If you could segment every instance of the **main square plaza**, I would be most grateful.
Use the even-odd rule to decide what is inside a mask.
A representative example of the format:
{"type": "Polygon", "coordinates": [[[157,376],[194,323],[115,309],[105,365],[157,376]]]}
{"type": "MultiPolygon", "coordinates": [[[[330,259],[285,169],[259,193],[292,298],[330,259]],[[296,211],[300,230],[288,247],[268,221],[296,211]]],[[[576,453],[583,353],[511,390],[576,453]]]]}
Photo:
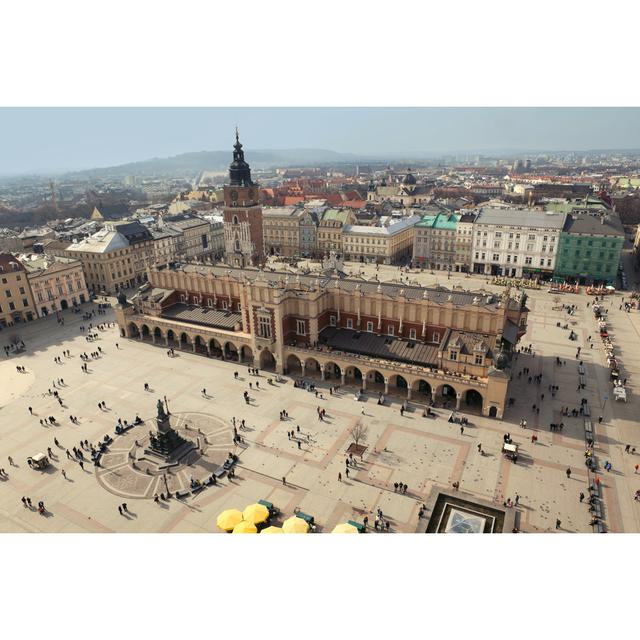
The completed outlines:
{"type": "MultiPolygon", "coordinates": [[[[300,375],[251,373],[248,366],[177,348],[172,356],[164,345],[120,336],[111,299],[103,315],[95,302],[83,306],[83,313],[97,312],[89,319],[68,311],[62,325],[53,317],[2,331],[3,345],[17,335],[26,349],[8,354],[0,364],[0,460],[5,472],[0,483],[0,531],[8,532],[217,532],[216,517],[226,509],[239,509],[263,499],[280,510],[275,525],[299,512],[313,516],[316,531],[327,532],[348,521],[368,522],[367,532],[378,532],[373,523],[380,511],[388,532],[425,532],[435,494],[448,495],[506,512],[515,529],[522,532],[593,532],[587,500],[579,500],[588,490],[583,416],[563,415],[562,407],[577,408],[584,397],[591,409],[606,531],[640,532],[640,504],[633,498],[640,485],[637,427],[637,382],[640,366],[637,348],[640,326],[637,311],[624,312],[619,294],[605,299],[610,333],[621,348],[620,358],[629,394],[628,403],[613,402],[607,364],[588,296],[528,291],[529,323],[511,367],[510,401],[502,419],[461,408],[467,424],[449,422],[451,410],[435,404],[432,416],[425,416],[425,406],[391,390],[380,405],[378,390],[363,391],[334,379],[312,379],[313,387],[302,388],[300,375]],[[143,467],[142,442],[154,428],[158,399],[166,406],[181,434],[208,445],[172,473],[154,474],[143,467]],[[112,438],[99,467],[66,454],[81,442],[100,443],[106,434],[112,438]],[[191,479],[203,480],[231,454],[238,457],[234,475],[221,475],[216,483],[192,494],[191,479]],[[365,426],[364,449],[345,467],[356,426],[365,426]],[[50,465],[41,471],[30,467],[26,460],[51,448],[50,465]],[[502,454],[505,434],[518,446],[517,464],[502,454]],[[144,421],[120,436],[113,432],[118,420],[132,422],[137,414],[144,421]],[[583,367],[585,388],[578,390],[580,360],[583,367]],[[576,312],[569,316],[561,305],[575,305],[576,312]],[[167,492],[172,498],[154,501],[154,495],[167,492]],[[578,338],[569,341],[566,323],[578,338]],[[240,429],[234,439],[233,418],[240,429]],[[44,502],[44,514],[33,507],[44,502]],[[33,506],[23,504],[22,497],[29,497],[33,506]],[[562,431],[549,427],[563,422],[562,431]],[[54,416],[55,425],[42,420],[54,416]],[[601,468],[610,461],[610,472],[601,468]]],[[[461,286],[500,293],[502,289],[475,277],[461,277],[459,283],[432,274],[415,272],[402,276],[423,285],[461,286]]],[[[379,278],[399,278],[397,269],[388,268],[379,278]]],[[[453,508],[452,523],[460,527],[460,513],[453,508]]],[[[481,529],[485,516],[468,526],[481,529]]]]}

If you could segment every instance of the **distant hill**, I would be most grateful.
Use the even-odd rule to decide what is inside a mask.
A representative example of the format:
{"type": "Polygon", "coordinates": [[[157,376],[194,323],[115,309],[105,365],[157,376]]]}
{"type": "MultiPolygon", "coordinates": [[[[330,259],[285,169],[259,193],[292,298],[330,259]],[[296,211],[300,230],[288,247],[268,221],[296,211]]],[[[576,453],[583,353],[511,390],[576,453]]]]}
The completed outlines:
{"type": "MultiPolygon", "coordinates": [[[[156,158],[109,167],[98,168],[76,172],[68,175],[90,176],[94,175],[174,175],[184,173],[191,173],[209,170],[223,170],[228,167],[232,159],[232,152],[228,151],[211,151],[191,152],[165,158],[156,158]]],[[[340,153],[328,150],[316,149],[250,150],[245,150],[247,160],[252,167],[263,168],[274,166],[289,166],[309,164],[315,164],[349,162],[357,161],[359,157],[354,154],[340,153]]]]}

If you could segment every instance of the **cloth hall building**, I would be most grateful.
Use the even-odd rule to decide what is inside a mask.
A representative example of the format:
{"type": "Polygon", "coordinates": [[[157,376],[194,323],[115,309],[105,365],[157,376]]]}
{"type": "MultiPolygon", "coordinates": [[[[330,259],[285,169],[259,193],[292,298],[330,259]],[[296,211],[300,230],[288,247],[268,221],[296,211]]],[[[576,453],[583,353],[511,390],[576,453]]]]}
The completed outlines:
{"type": "Polygon", "coordinates": [[[171,267],[150,267],[147,282],[129,302],[121,292],[115,314],[122,336],[260,368],[299,378],[325,380],[381,395],[391,394],[409,401],[478,412],[501,418],[506,406],[512,349],[526,330],[527,316],[526,295],[516,300],[506,291],[501,297],[485,292],[422,288],[324,275],[297,275],[246,268],[189,264],[171,267]]]}

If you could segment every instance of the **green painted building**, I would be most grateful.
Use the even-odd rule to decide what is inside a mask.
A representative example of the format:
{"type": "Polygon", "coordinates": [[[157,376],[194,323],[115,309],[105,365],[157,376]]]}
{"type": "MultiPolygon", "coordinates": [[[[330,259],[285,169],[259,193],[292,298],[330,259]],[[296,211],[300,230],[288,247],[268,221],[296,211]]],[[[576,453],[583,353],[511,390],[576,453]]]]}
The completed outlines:
{"type": "Polygon", "coordinates": [[[555,276],[588,284],[593,283],[608,283],[615,284],[622,249],[624,242],[624,231],[619,217],[614,213],[604,215],[568,215],[560,236],[556,259],[555,276]]]}

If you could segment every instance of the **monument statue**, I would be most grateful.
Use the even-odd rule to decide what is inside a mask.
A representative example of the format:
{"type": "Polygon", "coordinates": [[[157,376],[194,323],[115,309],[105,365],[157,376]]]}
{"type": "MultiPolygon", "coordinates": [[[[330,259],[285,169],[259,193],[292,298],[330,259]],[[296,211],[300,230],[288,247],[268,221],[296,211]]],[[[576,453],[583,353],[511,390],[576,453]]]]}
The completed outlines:
{"type": "Polygon", "coordinates": [[[181,436],[171,427],[169,415],[165,409],[164,402],[160,398],[157,402],[157,416],[156,418],[157,428],[156,434],[150,433],[150,446],[148,452],[164,457],[165,459],[169,459],[181,452],[186,448],[193,446],[181,436]]]}
{"type": "Polygon", "coordinates": [[[158,399],[157,404],[157,417],[158,421],[164,421],[168,417],[164,407],[164,402],[160,399],[158,399]]]}

